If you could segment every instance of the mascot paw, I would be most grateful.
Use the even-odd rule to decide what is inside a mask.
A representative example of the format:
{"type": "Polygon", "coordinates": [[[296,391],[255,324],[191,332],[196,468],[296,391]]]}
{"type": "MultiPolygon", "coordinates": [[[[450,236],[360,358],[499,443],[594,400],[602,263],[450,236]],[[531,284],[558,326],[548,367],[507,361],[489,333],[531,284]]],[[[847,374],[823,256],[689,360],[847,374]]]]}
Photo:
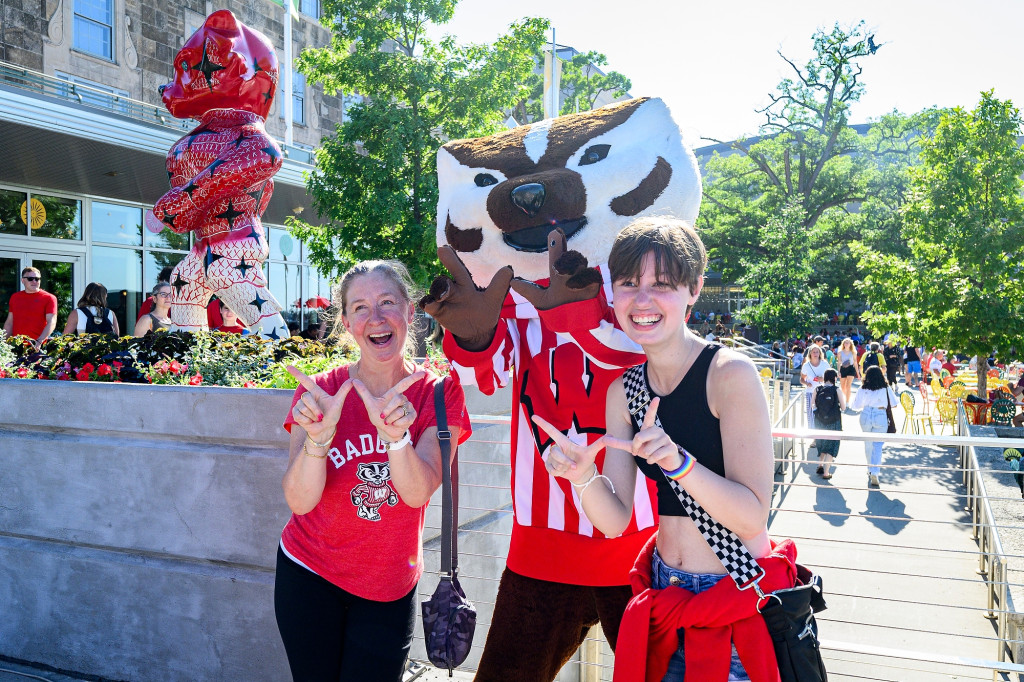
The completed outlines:
{"type": "Polygon", "coordinates": [[[476,351],[486,349],[493,339],[503,304],[508,292],[513,273],[511,267],[507,266],[497,271],[486,289],[477,286],[462,261],[451,247],[445,246],[438,249],[439,258],[453,277],[441,276],[435,278],[427,295],[420,299],[419,307],[453,335],[460,346],[467,350],[476,351]]]}
{"type": "Polygon", "coordinates": [[[577,251],[566,251],[566,238],[561,229],[557,229],[548,234],[549,276],[549,286],[543,287],[529,281],[516,278],[510,286],[539,310],[549,310],[565,304],[591,299],[598,295],[603,282],[602,276],[598,270],[589,266],[587,258],[577,251]]]}

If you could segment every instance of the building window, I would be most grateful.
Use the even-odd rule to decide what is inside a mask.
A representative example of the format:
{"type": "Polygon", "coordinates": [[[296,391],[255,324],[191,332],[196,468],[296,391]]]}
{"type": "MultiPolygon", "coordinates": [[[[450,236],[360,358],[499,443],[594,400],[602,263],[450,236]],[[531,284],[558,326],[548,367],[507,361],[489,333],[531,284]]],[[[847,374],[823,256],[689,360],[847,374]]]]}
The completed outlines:
{"type": "Polygon", "coordinates": [[[113,61],[113,0],[74,0],[73,45],[75,49],[113,61]]]}
{"type": "MultiPolygon", "coordinates": [[[[304,114],[305,84],[305,78],[303,74],[294,71],[292,72],[293,112],[293,124],[304,125],[306,122],[304,114]]],[[[282,76],[281,81],[281,89],[279,93],[282,103],[280,115],[283,120],[285,115],[284,110],[284,79],[282,76]]]]}
{"type": "Polygon", "coordinates": [[[317,20],[320,18],[320,0],[300,0],[299,4],[300,6],[300,12],[317,20]]]}

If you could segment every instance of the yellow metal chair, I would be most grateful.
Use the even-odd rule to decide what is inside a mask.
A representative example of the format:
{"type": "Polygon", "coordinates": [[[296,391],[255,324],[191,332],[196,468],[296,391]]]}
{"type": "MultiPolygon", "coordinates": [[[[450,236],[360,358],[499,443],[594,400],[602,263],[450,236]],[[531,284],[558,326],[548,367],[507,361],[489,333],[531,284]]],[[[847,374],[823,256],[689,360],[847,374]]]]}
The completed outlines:
{"type": "Polygon", "coordinates": [[[773,374],[772,370],[768,367],[765,367],[760,370],[760,376],[763,378],[771,378],[773,374]]]}
{"type": "Polygon", "coordinates": [[[946,395],[946,390],[937,377],[933,377],[930,383],[931,399],[934,404],[940,399],[946,395]]]}
{"type": "Polygon", "coordinates": [[[907,390],[900,393],[899,397],[901,405],[905,413],[905,418],[902,433],[923,433],[925,423],[934,436],[934,428],[931,415],[926,412],[922,413],[915,413],[915,399],[912,391],[907,390]]]}
{"type": "Polygon", "coordinates": [[[957,435],[957,401],[952,397],[945,395],[936,402],[939,417],[942,422],[942,428],[939,434],[943,433],[947,424],[951,427],[953,434],[957,435]]]}
{"type": "Polygon", "coordinates": [[[949,396],[955,399],[962,399],[966,398],[968,391],[966,387],[962,382],[954,381],[950,386],[948,392],[949,396]]]}

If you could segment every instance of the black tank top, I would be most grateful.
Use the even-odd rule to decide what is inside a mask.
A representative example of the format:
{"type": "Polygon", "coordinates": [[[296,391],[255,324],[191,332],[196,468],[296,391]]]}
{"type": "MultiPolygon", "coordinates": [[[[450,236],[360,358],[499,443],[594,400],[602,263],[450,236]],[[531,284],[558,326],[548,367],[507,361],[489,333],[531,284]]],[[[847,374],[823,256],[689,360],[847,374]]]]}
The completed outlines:
{"type": "MultiPolygon", "coordinates": [[[[713,417],[708,404],[706,387],[708,371],[714,356],[723,346],[712,344],[703,349],[676,388],[668,395],[662,396],[658,408],[658,415],[665,433],[676,443],[692,454],[698,462],[720,476],[725,476],[723,452],[719,418],[713,417]]],[[[668,516],[688,516],[665,478],[659,466],[639,457],[634,457],[638,467],[645,475],[656,483],[659,515],[668,516]]],[[[644,369],[644,380],[652,397],[656,396],[650,384],[645,364],[644,369]]],[[[631,414],[634,429],[639,430],[640,425],[631,414]]]]}

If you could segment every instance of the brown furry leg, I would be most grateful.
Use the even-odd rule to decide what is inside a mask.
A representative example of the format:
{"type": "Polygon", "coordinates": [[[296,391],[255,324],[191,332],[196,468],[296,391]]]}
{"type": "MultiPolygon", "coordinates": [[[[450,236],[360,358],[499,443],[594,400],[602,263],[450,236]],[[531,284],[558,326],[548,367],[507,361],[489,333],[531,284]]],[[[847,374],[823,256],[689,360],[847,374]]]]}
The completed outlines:
{"type": "Polygon", "coordinates": [[[609,587],[596,587],[592,588],[599,618],[605,637],[614,652],[618,633],[622,617],[627,606],[633,595],[630,585],[609,587]]]}
{"type": "Polygon", "coordinates": [[[598,622],[598,614],[592,595],[593,588],[537,580],[516,574],[506,568],[502,574],[488,635],[475,679],[479,682],[550,682],[582,643],[589,628],[598,622]]]}

